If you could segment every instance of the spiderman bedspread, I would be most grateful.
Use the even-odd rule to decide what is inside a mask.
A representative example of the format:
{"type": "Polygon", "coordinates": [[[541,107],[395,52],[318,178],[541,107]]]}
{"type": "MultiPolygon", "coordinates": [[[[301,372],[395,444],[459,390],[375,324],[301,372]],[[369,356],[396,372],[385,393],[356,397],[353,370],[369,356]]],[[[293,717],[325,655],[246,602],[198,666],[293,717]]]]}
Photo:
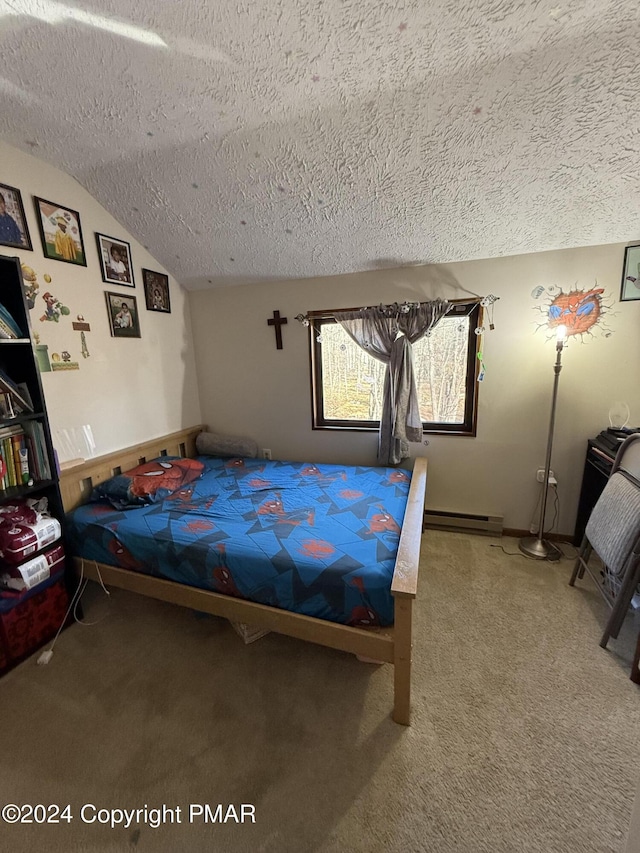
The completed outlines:
{"type": "Polygon", "coordinates": [[[256,459],[228,459],[197,457],[206,465],[202,477],[159,503],[118,512],[108,503],[85,504],[67,515],[67,529],[71,552],[77,556],[324,619],[354,626],[393,624],[393,601],[390,588],[411,477],[401,469],[281,462],[256,459]]]}

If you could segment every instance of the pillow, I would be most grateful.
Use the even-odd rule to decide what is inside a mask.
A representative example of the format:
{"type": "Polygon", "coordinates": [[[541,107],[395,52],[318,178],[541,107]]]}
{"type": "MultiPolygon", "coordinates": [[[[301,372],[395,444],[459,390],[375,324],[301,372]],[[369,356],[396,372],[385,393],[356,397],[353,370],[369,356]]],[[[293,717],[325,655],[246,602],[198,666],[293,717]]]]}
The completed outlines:
{"type": "Polygon", "coordinates": [[[119,510],[151,504],[165,499],[200,477],[204,469],[204,464],[198,460],[171,456],[161,456],[113,477],[94,488],[90,501],[107,501],[119,510]]]}
{"type": "Polygon", "coordinates": [[[256,458],[258,455],[258,446],[256,442],[250,439],[233,436],[229,436],[206,432],[200,432],[196,438],[196,448],[199,454],[223,457],[245,457],[256,458]]]}

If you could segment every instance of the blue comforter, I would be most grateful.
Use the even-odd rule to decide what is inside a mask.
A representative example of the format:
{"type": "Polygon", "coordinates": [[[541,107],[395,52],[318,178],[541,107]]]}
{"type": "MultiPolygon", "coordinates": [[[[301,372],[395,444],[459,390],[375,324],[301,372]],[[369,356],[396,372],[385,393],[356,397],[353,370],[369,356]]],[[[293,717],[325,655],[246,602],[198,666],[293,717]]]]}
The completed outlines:
{"type": "Polygon", "coordinates": [[[105,503],[87,503],[67,516],[68,541],[73,555],[324,619],[350,625],[389,625],[393,623],[393,601],[390,588],[411,477],[401,469],[283,462],[245,458],[231,459],[199,457],[206,467],[201,478],[157,504],[119,511],[105,503]]]}

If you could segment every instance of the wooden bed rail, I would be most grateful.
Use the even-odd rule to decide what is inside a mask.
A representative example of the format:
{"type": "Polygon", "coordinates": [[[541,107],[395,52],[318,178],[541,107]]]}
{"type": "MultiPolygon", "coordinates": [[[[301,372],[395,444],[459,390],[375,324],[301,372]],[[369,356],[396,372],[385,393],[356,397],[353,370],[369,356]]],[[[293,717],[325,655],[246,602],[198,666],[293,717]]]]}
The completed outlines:
{"type": "Polygon", "coordinates": [[[79,575],[143,595],[235,621],[246,622],[252,625],[296,638],[389,663],[393,662],[393,628],[363,629],[330,622],[238,598],[139,573],[99,564],[94,561],[81,558],[73,558],[79,575]]]}
{"type": "Polygon", "coordinates": [[[423,457],[417,457],[414,462],[411,483],[399,545],[391,588],[392,596],[397,597],[408,597],[415,598],[417,591],[420,549],[424,513],[425,495],[427,476],[427,459],[423,457]]]}
{"type": "Polygon", "coordinates": [[[93,488],[116,474],[161,455],[168,455],[184,457],[192,457],[196,455],[195,441],[198,434],[207,428],[203,424],[163,436],[108,454],[62,469],[60,476],[60,485],[64,508],[67,512],[86,502],[93,488]]]}
{"type": "Polygon", "coordinates": [[[412,630],[412,616],[413,602],[417,594],[421,539],[422,535],[427,475],[427,460],[424,456],[415,459],[409,492],[392,581],[391,590],[394,600],[394,703],[393,718],[395,722],[409,726],[411,706],[412,630]]]}

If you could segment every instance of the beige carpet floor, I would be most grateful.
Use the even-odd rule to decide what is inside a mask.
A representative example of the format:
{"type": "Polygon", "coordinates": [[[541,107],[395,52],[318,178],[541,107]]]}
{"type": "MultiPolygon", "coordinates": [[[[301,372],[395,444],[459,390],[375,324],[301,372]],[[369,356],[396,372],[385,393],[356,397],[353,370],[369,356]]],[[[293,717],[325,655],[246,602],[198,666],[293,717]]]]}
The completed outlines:
{"type": "Polygon", "coordinates": [[[115,590],[109,601],[95,584],[85,594],[85,618],[95,626],[74,626],[61,635],[49,666],[39,667],[32,658],[0,681],[0,802],[71,805],[71,823],[0,826],[0,851],[305,851],[479,853],[550,853],[623,851],[640,769],[640,689],[628,679],[636,626],[630,616],[620,638],[605,652],[597,644],[607,610],[589,580],[569,589],[570,559],[554,565],[502,553],[518,550],[515,540],[430,531],[424,536],[420,593],[415,622],[413,726],[405,729],[391,722],[392,669],[359,663],[355,657],[272,634],[247,647],[225,621],[115,590]],[[182,822],[153,827],[141,821],[119,828],[81,821],[81,808],[89,803],[85,818],[95,817],[96,809],[180,807],[182,822]],[[188,806],[208,804],[255,804],[256,824],[189,822],[188,806]]]}

